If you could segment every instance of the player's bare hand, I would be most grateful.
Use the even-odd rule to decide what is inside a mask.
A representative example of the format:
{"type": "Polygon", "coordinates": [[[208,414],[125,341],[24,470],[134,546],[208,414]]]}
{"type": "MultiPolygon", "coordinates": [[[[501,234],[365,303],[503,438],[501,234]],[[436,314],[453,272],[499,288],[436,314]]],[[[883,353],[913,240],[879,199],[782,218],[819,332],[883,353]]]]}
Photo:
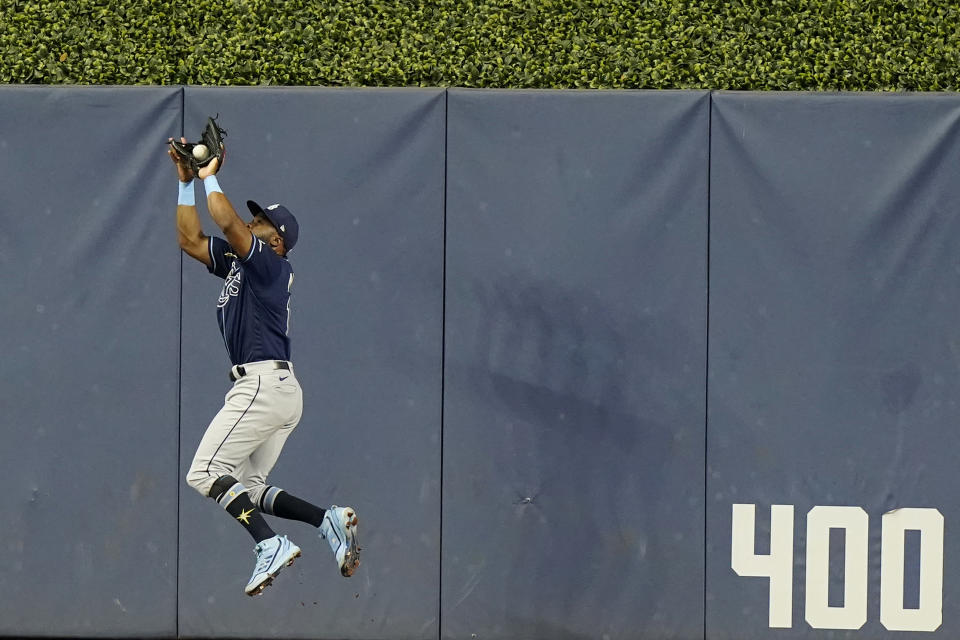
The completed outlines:
{"type": "Polygon", "coordinates": [[[225,160],[225,148],[222,148],[221,157],[219,158],[214,158],[205,166],[200,168],[197,175],[200,179],[204,179],[209,176],[216,174],[220,168],[221,164],[221,160],[225,160]]]}
{"type": "Polygon", "coordinates": [[[215,157],[210,163],[205,166],[200,168],[198,175],[202,180],[212,175],[215,175],[219,166],[219,160],[215,157]]]}
{"type": "MultiPolygon", "coordinates": [[[[191,166],[187,161],[174,151],[172,147],[168,147],[168,153],[177,168],[178,177],[181,182],[188,182],[194,178],[193,170],[191,166]]],[[[187,142],[185,138],[181,137],[181,143],[185,143],[187,142]]],[[[173,138],[169,138],[167,142],[172,142],[173,138]]]]}

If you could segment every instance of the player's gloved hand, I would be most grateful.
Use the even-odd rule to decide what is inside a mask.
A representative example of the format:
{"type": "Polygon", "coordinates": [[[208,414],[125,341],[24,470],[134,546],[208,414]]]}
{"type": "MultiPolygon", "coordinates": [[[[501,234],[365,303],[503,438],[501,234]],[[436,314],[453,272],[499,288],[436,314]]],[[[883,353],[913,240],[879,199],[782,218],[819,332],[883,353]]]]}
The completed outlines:
{"type": "Polygon", "coordinates": [[[221,166],[223,162],[223,140],[227,132],[217,124],[216,118],[209,117],[199,142],[195,143],[188,142],[182,137],[180,143],[171,139],[169,142],[172,150],[181,157],[182,161],[187,163],[191,167],[195,174],[199,175],[199,170],[217,160],[221,166]]]}
{"type": "MultiPolygon", "coordinates": [[[[184,183],[188,182],[194,178],[194,171],[190,162],[176,151],[172,145],[168,149],[168,154],[176,166],[179,180],[184,183]]],[[[181,143],[186,143],[186,138],[181,138],[181,143]]],[[[173,143],[173,138],[168,138],[169,143],[173,143]]]]}

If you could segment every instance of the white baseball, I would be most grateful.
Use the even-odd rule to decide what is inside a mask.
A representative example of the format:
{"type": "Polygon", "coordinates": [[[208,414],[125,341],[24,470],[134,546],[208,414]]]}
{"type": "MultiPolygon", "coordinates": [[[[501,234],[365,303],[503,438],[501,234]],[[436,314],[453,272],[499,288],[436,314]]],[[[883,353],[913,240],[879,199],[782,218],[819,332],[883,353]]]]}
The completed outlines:
{"type": "Polygon", "coordinates": [[[195,159],[199,161],[203,160],[209,155],[209,151],[206,145],[202,144],[198,144],[193,147],[192,152],[195,159]]]}

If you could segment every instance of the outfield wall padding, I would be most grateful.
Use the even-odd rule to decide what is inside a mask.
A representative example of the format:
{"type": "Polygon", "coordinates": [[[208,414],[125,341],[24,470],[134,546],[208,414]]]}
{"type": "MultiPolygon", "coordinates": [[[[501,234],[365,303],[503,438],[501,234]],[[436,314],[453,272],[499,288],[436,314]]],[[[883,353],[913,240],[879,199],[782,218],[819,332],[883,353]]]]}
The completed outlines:
{"type": "Polygon", "coordinates": [[[163,155],[163,142],[181,120],[181,91],[176,88],[0,88],[0,188],[3,229],[0,233],[2,377],[3,441],[0,463],[7,484],[0,495],[4,540],[0,571],[0,634],[19,636],[168,636],[176,632],[178,477],[176,469],[178,434],[179,259],[170,222],[170,163],[163,155]]]}
{"type": "MultiPolygon", "coordinates": [[[[765,638],[954,638],[958,630],[956,502],[960,367],[960,220],[957,216],[960,103],[958,96],[667,91],[505,91],[429,89],[0,86],[0,230],[3,442],[0,461],[8,482],[0,497],[5,546],[0,563],[0,637],[318,638],[747,640],[765,638]],[[214,316],[221,283],[176,247],[176,175],[163,144],[172,135],[197,139],[207,116],[218,115],[229,134],[220,185],[245,220],[247,199],[287,205],[300,219],[290,332],[306,408],[269,482],[323,506],[350,503],[361,515],[362,566],[349,581],[340,577],[325,542],[305,523],[269,520],[302,547],[304,555],[256,600],[242,594],[254,562],[253,541],[214,503],[183,480],[199,439],[229,388],[229,364],[214,316]]],[[[207,234],[218,234],[197,184],[201,218],[207,234]]]]}
{"type": "Polygon", "coordinates": [[[598,94],[451,90],[448,113],[447,280],[444,422],[442,637],[526,638],[632,637],[641,629],[652,637],[692,638],[702,636],[702,603],[690,598],[703,584],[703,499],[707,155],[709,94],[684,92],[598,94]]]}
{"type": "MultiPolygon", "coordinates": [[[[707,509],[707,639],[769,638],[769,579],[737,576],[731,569],[732,503],[757,505],[757,552],[770,552],[771,505],[794,505],[792,625],[775,631],[781,638],[824,638],[830,631],[813,627],[832,613],[816,614],[823,604],[840,609],[867,595],[862,626],[843,637],[928,638],[931,632],[890,631],[881,623],[882,518],[902,508],[938,509],[946,519],[942,625],[934,635],[954,638],[960,631],[956,598],[960,553],[952,527],[958,513],[956,451],[960,450],[958,391],[960,224],[956,167],[960,165],[960,99],[955,97],[720,93],[714,95],[711,144],[710,325],[707,509]],[[806,587],[812,562],[807,543],[808,513],[817,505],[861,508],[868,519],[867,538],[838,530],[829,550],[830,580],[806,587]],[[866,590],[854,587],[862,571],[844,571],[845,558],[862,548],[868,540],[866,590]]],[[[903,608],[918,609],[920,552],[915,542],[903,561],[903,608]]]]}
{"type": "MultiPolygon", "coordinates": [[[[339,91],[210,89],[188,88],[185,95],[187,134],[201,132],[206,116],[219,112],[230,146],[219,183],[246,220],[248,198],[265,206],[282,202],[298,217],[301,237],[289,256],[295,274],[291,297],[291,356],[304,393],[304,414],[268,481],[319,505],[348,504],[362,517],[362,567],[350,581],[341,578],[326,542],[307,524],[269,519],[303,549],[303,556],[261,597],[251,600],[241,593],[253,567],[252,540],[213,502],[184,485],[181,497],[179,615],[180,634],[209,637],[433,638],[437,635],[439,578],[441,390],[443,260],[444,94],[441,90],[339,91]]],[[[216,324],[216,304],[222,285],[201,263],[184,257],[181,477],[185,475],[197,443],[229,387],[229,362],[216,324]]],[[[207,233],[218,231],[206,215],[207,233]]]]}

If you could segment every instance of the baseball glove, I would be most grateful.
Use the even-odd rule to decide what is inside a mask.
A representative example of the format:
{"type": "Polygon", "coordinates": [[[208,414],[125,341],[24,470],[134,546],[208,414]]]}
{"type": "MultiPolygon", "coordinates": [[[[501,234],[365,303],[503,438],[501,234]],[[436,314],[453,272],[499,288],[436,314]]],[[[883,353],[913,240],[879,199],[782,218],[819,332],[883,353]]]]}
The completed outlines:
{"type": "Polygon", "coordinates": [[[184,143],[174,140],[170,141],[171,146],[177,154],[190,165],[195,173],[202,167],[207,166],[216,157],[222,165],[224,151],[223,138],[227,135],[226,131],[217,124],[215,117],[209,117],[205,128],[201,135],[200,141],[193,143],[184,143]]]}

